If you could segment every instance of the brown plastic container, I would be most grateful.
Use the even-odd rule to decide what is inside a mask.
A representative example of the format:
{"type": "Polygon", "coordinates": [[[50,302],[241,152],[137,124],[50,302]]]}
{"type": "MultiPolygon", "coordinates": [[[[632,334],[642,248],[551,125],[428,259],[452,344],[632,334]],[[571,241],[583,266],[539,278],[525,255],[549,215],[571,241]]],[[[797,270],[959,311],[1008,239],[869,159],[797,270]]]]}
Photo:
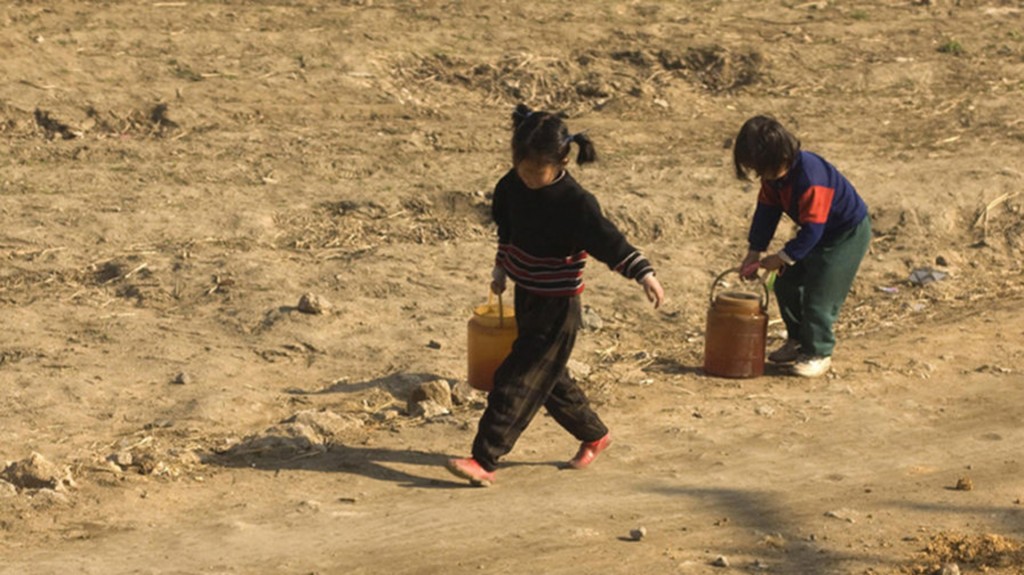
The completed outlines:
{"type": "Polygon", "coordinates": [[[490,392],[493,388],[493,377],[496,370],[508,355],[517,336],[517,330],[513,306],[504,306],[500,294],[495,303],[493,293],[488,299],[488,303],[476,307],[467,327],[468,341],[467,349],[468,365],[467,380],[470,386],[481,391],[490,392]]]}
{"type": "Polygon", "coordinates": [[[767,315],[768,289],[761,279],[762,294],[744,291],[730,291],[714,295],[724,277],[731,273],[738,273],[738,268],[721,273],[712,284],[710,295],[710,305],[707,315],[705,338],[704,371],[709,375],[730,378],[750,378],[762,376],[764,372],[766,339],[768,319],[767,315]]]}

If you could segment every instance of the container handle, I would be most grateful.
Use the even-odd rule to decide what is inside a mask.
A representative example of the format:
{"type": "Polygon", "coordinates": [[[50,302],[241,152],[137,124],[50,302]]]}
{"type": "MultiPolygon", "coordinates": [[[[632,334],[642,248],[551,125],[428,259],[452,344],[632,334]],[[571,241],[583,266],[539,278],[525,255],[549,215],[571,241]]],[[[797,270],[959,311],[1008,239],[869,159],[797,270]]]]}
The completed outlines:
{"type": "Polygon", "coordinates": [[[498,301],[499,323],[499,327],[502,328],[504,327],[504,320],[503,303],[502,294],[497,294],[498,301]]]}
{"type": "MultiPolygon", "coordinates": [[[[502,294],[497,294],[498,301],[498,305],[499,327],[504,327],[504,320],[503,303],[502,294]]],[[[493,300],[495,295],[493,291],[489,289],[488,292],[488,306],[493,306],[493,300]]]]}
{"type": "MultiPolygon", "coordinates": [[[[718,275],[713,282],[709,294],[709,304],[714,306],[715,293],[716,289],[724,278],[731,273],[740,273],[741,267],[735,267],[726,270],[718,275]]],[[[763,313],[767,311],[769,296],[769,290],[764,278],[759,275],[755,275],[759,282],[763,291],[763,297],[759,298],[760,306],[763,313]]]]}

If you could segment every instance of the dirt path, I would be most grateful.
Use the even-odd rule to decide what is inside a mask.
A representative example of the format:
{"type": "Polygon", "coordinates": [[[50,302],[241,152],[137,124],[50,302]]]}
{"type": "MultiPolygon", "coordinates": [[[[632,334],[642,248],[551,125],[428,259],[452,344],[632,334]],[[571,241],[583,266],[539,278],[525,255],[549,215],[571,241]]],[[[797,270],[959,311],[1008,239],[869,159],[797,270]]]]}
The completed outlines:
{"type": "MultiPolygon", "coordinates": [[[[1024,4],[1004,1],[741,2],[737,1],[544,3],[304,0],[293,2],[12,2],[0,8],[0,313],[0,472],[40,459],[53,465],[41,484],[0,482],[0,573],[693,573],[930,574],[949,561],[963,572],[1008,575],[1024,569],[1021,396],[1024,390],[1023,160],[1024,4]],[[671,299],[654,313],[638,289],[598,264],[588,268],[584,303],[603,326],[583,333],[574,355],[581,381],[618,439],[592,470],[578,474],[558,467],[577,447],[549,418],[539,417],[510,456],[493,489],[468,489],[443,471],[443,459],[467,452],[482,406],[476,397],[437,417],[416,417],[406,409],[411,391],[424,382],[464,383],[468,313],[484,298],[494,247],[488,195],[508,164],[508,117],[517,101],[568,112],[570,126],[594,137],[601,162],[573,172],[654,264],[671,299]],[[776,115],[851,178],[870,206],[875,238],[838,326],[840,343],[830,377],[806,382],[778,374],[738,382],[707,377],[700,370],[710,280],[743,255],[754,190],[732,176],[729,142],[744,118],[764,111],[776,115]],[[944,279],[922,287],[908,281],[914,270],[939,270],[944,279]],[[322,314],[299,310],[304,294],[325,301],[322,314]]],[[[769,346],[783,335],[774,321],[769,346]]]]}

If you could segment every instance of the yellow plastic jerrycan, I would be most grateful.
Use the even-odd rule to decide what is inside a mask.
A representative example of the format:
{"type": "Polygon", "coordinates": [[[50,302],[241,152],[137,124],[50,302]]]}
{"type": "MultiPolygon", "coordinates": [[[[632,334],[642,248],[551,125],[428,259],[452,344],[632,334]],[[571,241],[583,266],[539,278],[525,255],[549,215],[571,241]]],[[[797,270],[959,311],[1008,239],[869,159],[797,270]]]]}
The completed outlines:
{"type": "Polygon", "coordinates": [[[745,291],[732,291],[720,293],[716,297],[715,292],[724,277],[740,270],[730,269],[718,276],[712,284],[706,324],[704,370],[709,375],[731,378],[750,378],[764,375],[765,349],[768,319],[767,310],[769,290],[764,280],[758,276],[764,293],[753,293],[745,291]]]}
{"type": "Polygon", "coordinates": [[[494,373],[510,352],[517,333],[514,310],[512,306],[503,305],[502,296],[498,294],[496,304],[493,293],[488,296],[488,303],[475,307],[473,315],[468,322],[468,375],[467,380],[470,386],[476,389],[487,392],[492,391],[494,373]]]}

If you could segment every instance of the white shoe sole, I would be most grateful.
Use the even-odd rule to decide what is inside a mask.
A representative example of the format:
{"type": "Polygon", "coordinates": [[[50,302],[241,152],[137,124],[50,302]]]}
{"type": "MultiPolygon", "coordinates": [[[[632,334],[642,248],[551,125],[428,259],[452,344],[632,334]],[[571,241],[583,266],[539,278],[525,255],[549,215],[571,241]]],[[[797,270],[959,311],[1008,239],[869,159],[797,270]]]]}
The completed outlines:
{"type": "Polygon", "coordinates": [[[830,358],[826,358],[826,360],[818,362],[818,365],[812,366],[795,362],[791,367],[791,369],[794,374],[802,377],[811,378],[819,377],[829,372],[831,368],[831,362],[830,358]]]}

